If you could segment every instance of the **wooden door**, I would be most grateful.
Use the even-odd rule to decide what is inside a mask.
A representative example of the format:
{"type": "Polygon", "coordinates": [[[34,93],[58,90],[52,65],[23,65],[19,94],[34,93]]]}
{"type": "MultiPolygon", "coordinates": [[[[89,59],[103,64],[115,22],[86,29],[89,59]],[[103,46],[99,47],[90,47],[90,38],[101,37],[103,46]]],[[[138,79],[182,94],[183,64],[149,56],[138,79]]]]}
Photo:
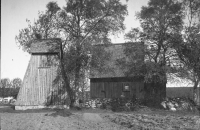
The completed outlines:
{"type": "Polygon", "coordinates": [[[52,61],[47,58],[51,57],[48,55],[43,55],[41,56],[40,57],[40,63],[38,69],[38,80],[39,94],[38,92],[39,97],[40,101],[39,99],[39,104],[41,105],[45,105],[50,102],[52,102],[53,98],[53,81],[55,77],[55,75],[53,71],[54,71],[53,67],[50,62],[52,61]]]}
{"type": "Polygon", "coordinates": [[[47,97],[52,95],[49,94],[52,84],[51,86],[52,82],[51,80],[50,76],[51,78],[50,72],[50,68],[39,68],[39,76],[38,80],[39,88],[39,97],[40,101],[39,102],[40,105],[45,105],[46,102],[47,104],[47,99],[50,97],[47,97]]]}

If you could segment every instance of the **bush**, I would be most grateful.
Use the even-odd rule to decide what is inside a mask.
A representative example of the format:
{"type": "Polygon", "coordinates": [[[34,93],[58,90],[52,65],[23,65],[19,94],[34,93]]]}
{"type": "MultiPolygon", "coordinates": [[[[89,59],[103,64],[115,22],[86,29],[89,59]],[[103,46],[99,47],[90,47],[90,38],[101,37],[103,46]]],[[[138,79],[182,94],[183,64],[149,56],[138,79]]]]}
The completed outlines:
{"type": "Polygon", "coordinates": [[[16,99],[20,88],[0,88],[0,97],[10,97],[10,96],[15,98],[16,99]]]}
{"type": "Polygon", "coordinates": [[[134,98],[130,100],[131,99],[125,98],[114,98],[116,99],[112,99],[111,104],[111,110],[115,112],[118,111],[133,111],[139,109],[139,107],[141,104],[141,100],[134,98]]]}
{"type": "Polygon", "coordinates": [[[150,98],[147,98],[143,99],[141,104],[148,107],[157,108],[161,108],[161,105],[160,105],[162,101],[161,102],[160,98],[148,97],[150,98]]]}

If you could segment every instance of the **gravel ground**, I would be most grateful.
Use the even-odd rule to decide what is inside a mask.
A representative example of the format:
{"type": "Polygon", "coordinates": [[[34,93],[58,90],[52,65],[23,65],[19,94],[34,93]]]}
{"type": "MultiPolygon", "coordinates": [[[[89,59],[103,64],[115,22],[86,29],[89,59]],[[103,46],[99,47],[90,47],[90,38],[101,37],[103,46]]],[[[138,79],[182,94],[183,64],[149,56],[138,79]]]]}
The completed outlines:
{"type": "Polygon", "coordinates": [[[139,129],[144,130],[142,129],[163,130],[167,130],[165,129],[172,130],[200,130],[200,116],[196,114],[192,114],[180,113],[164,111],[153,111],[149,110],[133,112],[123,112],[115,113],[110,111],[100,110],[95,110],[91,109],[78,111],[68,110],[37,110],[19,111],[15,111],[11,109],[6,108],[2,109],[1,107],[0,111],[1,129],[4,130],[80,130],[125,130],[130,129],[135,130],[139,129]]]}

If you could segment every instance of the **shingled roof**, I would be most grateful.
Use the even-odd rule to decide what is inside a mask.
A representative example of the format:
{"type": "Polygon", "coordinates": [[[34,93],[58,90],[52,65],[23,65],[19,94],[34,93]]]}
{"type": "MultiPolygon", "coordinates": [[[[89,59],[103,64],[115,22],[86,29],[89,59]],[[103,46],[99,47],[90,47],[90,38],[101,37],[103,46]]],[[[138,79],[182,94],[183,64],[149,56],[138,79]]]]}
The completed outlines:
{"type": "Polygon", "coordinates": [[[56,53],[60,52],[60,50],[61,40],[59,38],[56,38],[52,39],[44,39],[34,40],[31,45],[30,50],[29,52],[32,53],[56,53]]]}
{"type": "Polygon", "coordinates": [[[91,67],[90,72],[90,78],[110,78],[123,77],[127,77],[127,75],[126,73],[128,69],[126,67],[120,68],[122,67],[117,64],[117,60],[124,58],[126,62],[134,59],[135,58],[137,63],[139,64],[144,61],[144,57],[143,53],[142,55],[138,57],[138,55],[132,55],[131,60],[128,56],[127,58],[127,54],[125,54],[125,49],[128,48],[134,48],[136,46],[140,46],[139,49],[143,50],[143,47],[141,47],[145,44],[136,42],[134,43],[122,43],[106,45],[98,45],[94,47],[103,47],[105,51],[110,53],[110,57],[108,61],[105,61],[105,65],[104,68],[106,68],[106,71],[100,71],[96,68],[91,67]],[[138,59],[140,60],[138,63],[138,59]]]}

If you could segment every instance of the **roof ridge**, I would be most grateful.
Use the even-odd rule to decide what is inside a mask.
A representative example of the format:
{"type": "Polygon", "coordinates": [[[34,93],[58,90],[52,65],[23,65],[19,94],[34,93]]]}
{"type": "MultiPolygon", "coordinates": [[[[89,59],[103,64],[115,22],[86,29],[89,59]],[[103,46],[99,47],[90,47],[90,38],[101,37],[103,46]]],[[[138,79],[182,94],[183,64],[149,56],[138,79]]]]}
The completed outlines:
{"type": "Polygon", "coordinates": [[[104,46],[117,45],[124,45],[136,43],[144,43],[142,42],[125,42],[123,43],[117,43],[103,44],[96,44],[93,46],[104,46]]]}

